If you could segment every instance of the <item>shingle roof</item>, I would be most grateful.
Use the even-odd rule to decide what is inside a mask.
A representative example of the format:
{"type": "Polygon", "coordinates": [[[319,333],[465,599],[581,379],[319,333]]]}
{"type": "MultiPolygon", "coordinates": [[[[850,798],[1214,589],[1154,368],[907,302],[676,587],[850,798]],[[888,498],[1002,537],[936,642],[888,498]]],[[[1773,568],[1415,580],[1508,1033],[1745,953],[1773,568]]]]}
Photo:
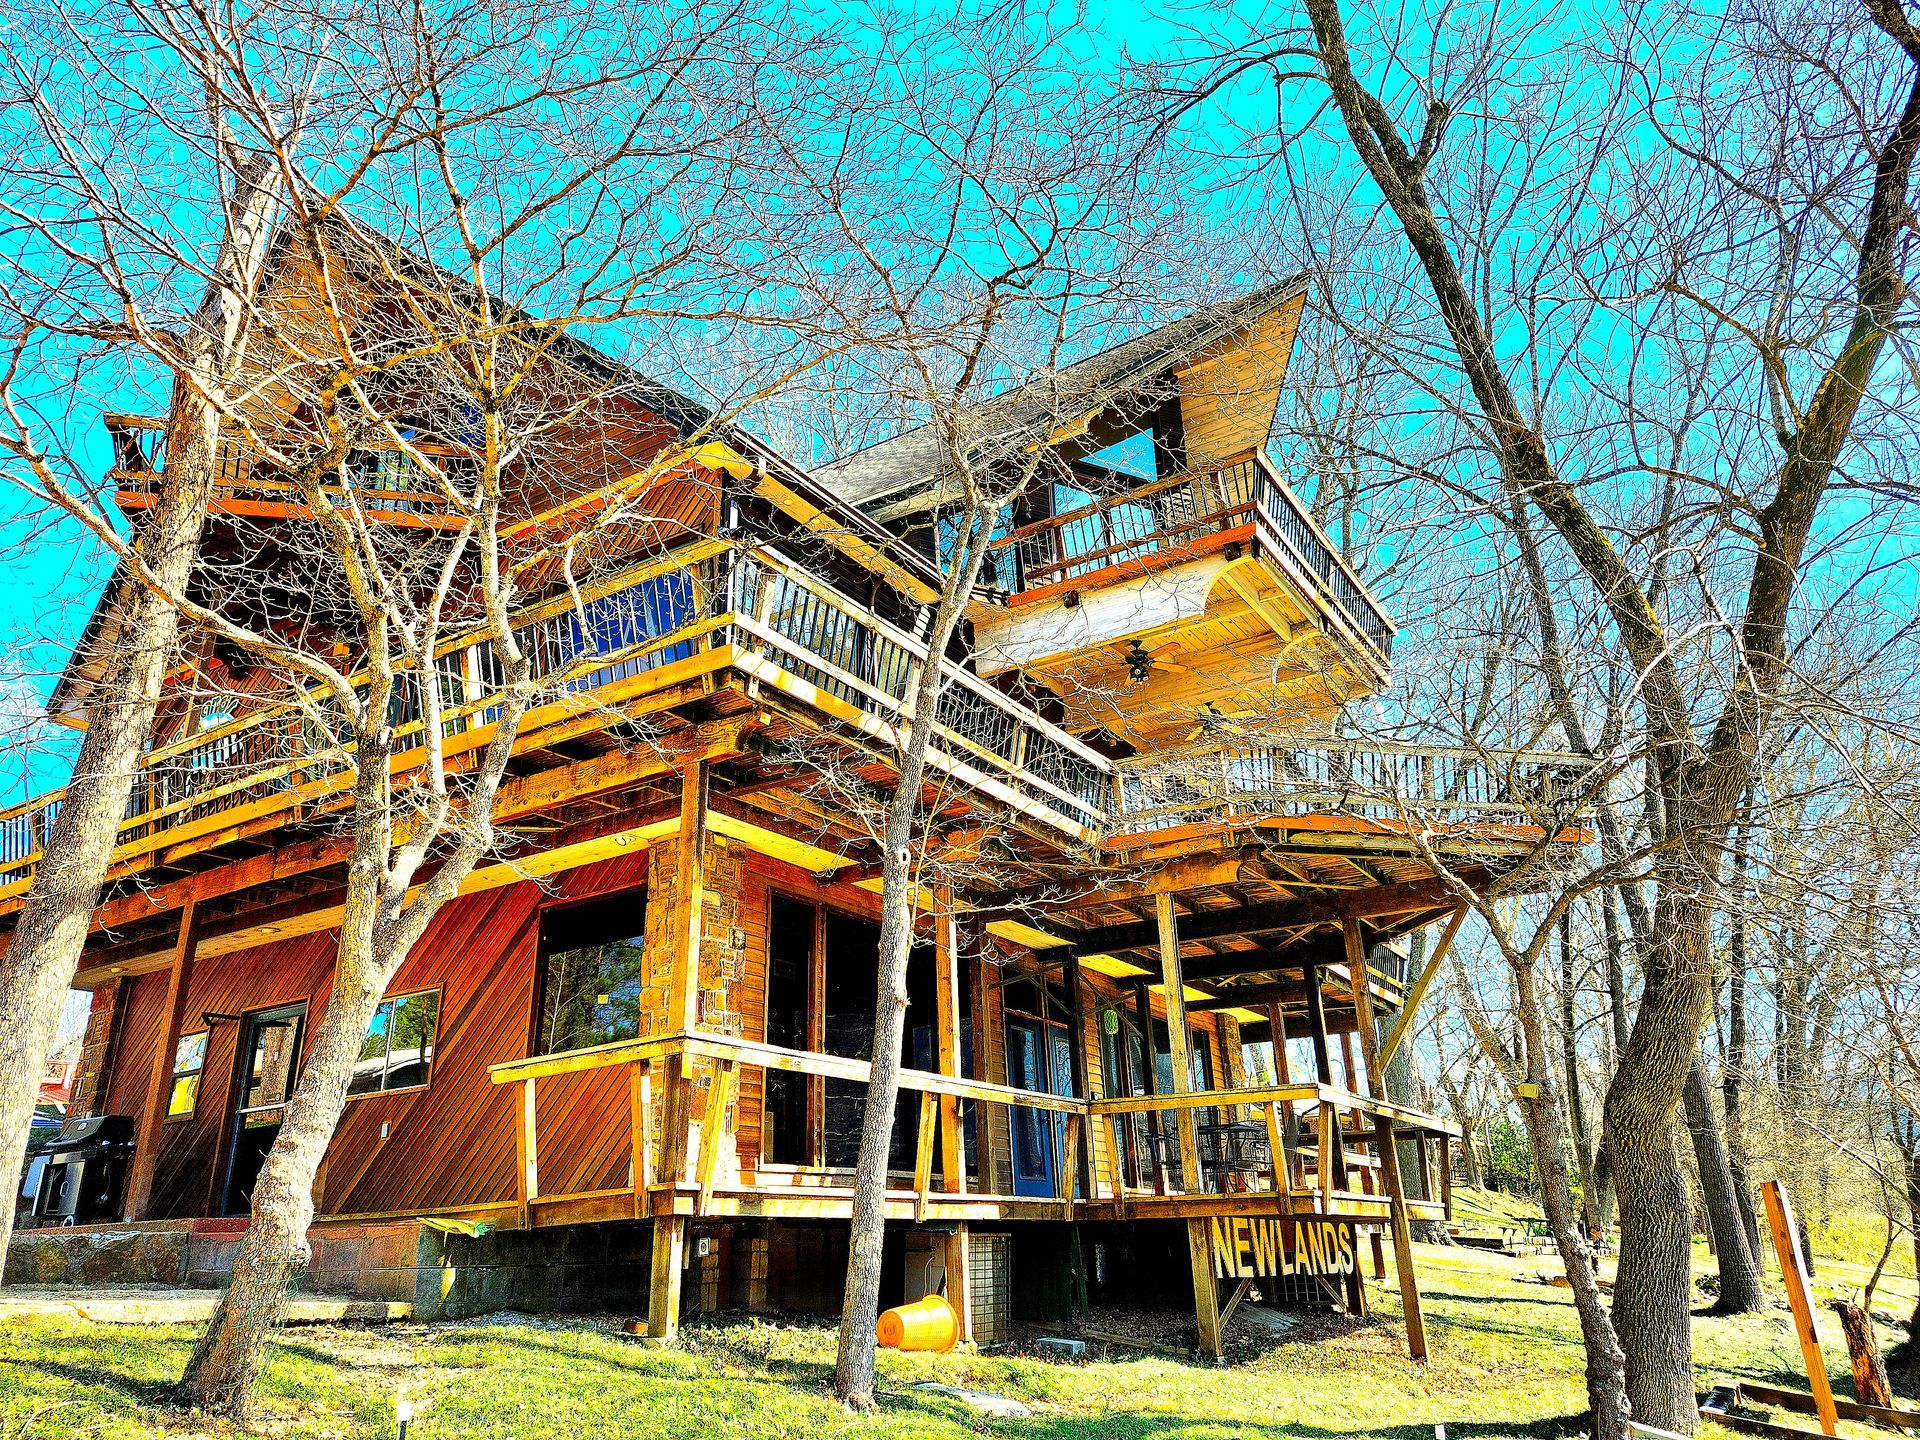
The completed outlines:
{"type": "MultiPolygon", "coordinates": [[[[995,437],[1030,437],[1118,400],[1213,343],[1240,330],[1304,288],[1304,276],[1295,276],[1201,309],[1059,369],[1043,373],[984,402],[967,422],[985,445],[995,437]]],[[[819,467],[818,473],[839,495],[866,508],[902,498],[918,486],[931,487],[941,469],[942,438],[932,425],[923,425],[819,467]]]]}

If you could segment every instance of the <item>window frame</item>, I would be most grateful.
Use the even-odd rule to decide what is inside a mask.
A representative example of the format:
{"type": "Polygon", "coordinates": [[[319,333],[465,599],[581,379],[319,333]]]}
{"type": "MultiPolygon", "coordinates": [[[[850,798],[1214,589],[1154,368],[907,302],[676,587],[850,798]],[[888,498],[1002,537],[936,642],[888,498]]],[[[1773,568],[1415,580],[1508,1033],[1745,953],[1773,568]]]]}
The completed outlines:
{"type": "MultiPolygon", "coordinates": [[[[399,1002],[430,994],[436,995],[432,1051],[427,1062],[427,1079],[418,1084],[369,1090],[346,1094],[346,1103],[388,1096],[420,1093],[429,1089],[438,1070],[439,1049],[441,1042],[441,1021],[444,1004],[444,984],[434,984],[383,996],[369,1024],[378,1017],[380,1007],[393,1005],[397,1008],[399,1002]]],[[[390,1069],[391,1055],[391,1035],[389,1031],[387,1063],[390,1069]]],[[[383,1078],[388,1071],[383,1069],[383,1078]]]]}
{"type": "Polygon", "coordinates": [[[204,1026],[197,1030],[182,1032],[176,1036],[167,1089],[168,1107],[162,1123],[172,1123],[192,1120],[197,1116],[198,1103],[204,1084],[208,1047],[210,1040],[210,1027],[204,1026]],[[172,1109],[173,1095],[181,1079],[189,1076],[196,1080],[191,1106],[178,1112],[172,1109]],[[191,1069],[179,1069],[180,1045],[196,1036],[201,1039],[199,1066],[191,1069]]]}

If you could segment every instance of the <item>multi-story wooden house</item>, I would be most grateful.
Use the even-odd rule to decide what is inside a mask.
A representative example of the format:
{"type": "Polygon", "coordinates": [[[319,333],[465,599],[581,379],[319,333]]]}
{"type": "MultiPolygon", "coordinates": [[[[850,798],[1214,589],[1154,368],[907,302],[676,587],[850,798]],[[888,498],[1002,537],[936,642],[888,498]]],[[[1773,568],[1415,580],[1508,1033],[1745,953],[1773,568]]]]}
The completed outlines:
{"type": "MultiPolygon", "coordinates": [[[[1195,1299],[1202,1347],[1218,1352],[1221,1315],[1247,1290],[1362,1307],[1392,1231],[1412,1348],[1424,1349],[1407,1227],[1449,1207],[1448,1126],[1390,1098],[1383,1075],[1432,968],[1408,974],[1406,938],[1457,913],[1453,877],[1481,885],[1534,857],[1567,820],[1568,757],[1406,747],[1339,738],[1341,708],[1386,685],[1394,626],[1266,453],[1304,294],[1282,285],[1197,313],[993,402],[996,428],[1029,427],[1034,476],[997,538],[962,648],[932,657],[916,636],[941,583],[938,447],[912,432],[811,473],[640,379],[618,393],[632,423],[581,437],[583,475],[657,474],[647,499],[678,526],[577,593],[528,594],[521,633],[550,689],[526,720],[497,808],[509,849],[477,870],[404,964],[376,1021],[318,1184],[314,1280],[438,1306],[629,1304],[669,1336],[683,1308],[832,1308],[838,1300],[875,996],[879,872],[866,828],[820,782],[837,765],[883,783],[913,674],[937,662],[947,675],[932,752],[943,831],[993,851],[922,896],[889,1210],[891,1299],[943,1287],[977,1339],[1076,1298],[1195,1299]]],[[[342,882],[344,758],[306,735],[285,703],[195,705],[220,655],[182,666],[142,770],[79,976],[94,1005],[75,1111],[137,1118],[124,1217],[189,1225],[196,1278],[217,1276],[329,988],[342,882]]],[[[485,644],[452,642],[442,665],[455,698],[448,745],[477,745],[491,729],[485,644]]],[[[57,794],[0,813],[0,911],[18,910],[57,794]]],[[[115,416],[116,484],[130,514],[149,501],[168,422],[115,416]]],[[[235,455],[209,525],[295,515],[298,496],[235,455]]],[[[394,526],[434,526],[437,501],[370,454],[365,480],[394,526]]],[[[55,697],[63,718],[84,725],[94,666],[76,662],[55,697]]],[[[604,382],[614,366],[581,346],[566,359],[604,382]]],[[[104,604],[84,653],[103,654],[113,622],[104,604]]]]}

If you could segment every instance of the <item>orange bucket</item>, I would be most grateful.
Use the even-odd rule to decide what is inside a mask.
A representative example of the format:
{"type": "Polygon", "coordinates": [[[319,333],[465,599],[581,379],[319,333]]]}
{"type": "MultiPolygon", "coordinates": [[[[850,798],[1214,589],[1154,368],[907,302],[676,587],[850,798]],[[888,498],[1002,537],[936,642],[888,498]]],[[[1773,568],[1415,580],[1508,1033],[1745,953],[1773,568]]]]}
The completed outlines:
{"type": "Polygon", "coordinates": [[[876,1328],[878,1345],[904,1351],[926,1351],[944,1353],[953,1349],[958,1340],[958,1322],[956,1313],[946,1299],[938,1295],[930,1295],[920,1300],[887,1310],[879,1316],[876,1328]]]}

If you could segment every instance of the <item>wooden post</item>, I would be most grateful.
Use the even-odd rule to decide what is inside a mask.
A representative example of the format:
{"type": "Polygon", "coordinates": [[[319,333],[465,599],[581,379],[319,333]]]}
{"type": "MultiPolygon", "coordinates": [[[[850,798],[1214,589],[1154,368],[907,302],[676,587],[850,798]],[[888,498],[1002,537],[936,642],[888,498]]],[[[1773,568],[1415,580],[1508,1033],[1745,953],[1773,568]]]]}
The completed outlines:
{"type": "MultiPolygon", "coordinates": [[[[940,1074],[960,1079],[962,1001],[958,931],[950,895],[942,895],[934,913],[936,981],[936,1052],[940,1074]]],[[[967,1190],[963,1120],[960,1098],[951,1094],[938,1097],[940,1128],[940,1163],[944,1191],[961,1195],[967,1190]]]]}
{"type": "Polygon", "coordinates": [[[666,1215],[655,1220],[652,1247],[650,1297],[647,1328],[650,1337],[664,1341],[673,1341],[677,1336],[680,1316],[682,1271],[684,1260],[686,1220],[679,1215],[666,1215]]]}
{"type": "Polygon", "coordinates": [[[1837,1434],[1837,1413],[1825,1364],[1807,1281],[1805,1262],[1789,1199],[1779,1179],[1764,1182],[1762,1194],[1768,1222],[1787,1293],[1822,1432],[1829,1437],[1837,1434]]]}
{"type": "Polygon", "coordinates": [[[634,1191],[633,1218],[642,1218],[647,1212],[650,1188],[653,1182],[651,1159],[651,1080],[648,1061],[633,1063],[629,1071],[631,1169],[634,1191]]]}
{"type": "MultiPolygon", "coordinates": [[[[1372,1126],[1381,1177],[1388,1195],[1399,1286],[1403,1302],[1410,1356],[1423,1361],[1429,1352],[1413,1255],[1410,1223],[1399,1166],[1393,1123],[1383,1114],[1375,1113],[1372,1126]]],[[[1357,920],[1349,916],[1342,921],[1345,946],[1369,1092],[1376,1100],[1387,1101],[1378,1055],[1365,953],[1357,920]]]]}
{"type": "MultiPolygon", "coordinates": [[[[1166,994],[1166,1014],[1174,1094],[1187,1094],[1192,1092],[1192,1074],[1176,919],[1171,895],[1163,892],[1155,896],[1163,986],[1166,994]]],[[[1176,1110],[1176,1124],[1179,1138],[1183,1184],[1186,1193],[1202,1193],[1194,1113],[1189,1106],[1176,1110]]]]}
{"type": "Polygon", "coordinates": [[[703,1119],[696,1177],[698,1196],[695,1213],[702,1216],[708,1213],[717,1180],[721,1153],[730,1133],[726,1123],[727,1112],[732,1100],[737,1080],[736,1064],[731,1058],[723,1058],[714,1062],[703,1119]]]}
{"type": "Polygon", "coordinates": [[[518,1215],[521,1228],[529,1228],[531,1224],[531,1204],[538,1196],[537,1144],[535,1078],[529,1077],[521,1082],[521,1091],[516,1108],[516,1188],[518,1215]]]}
{"type": "Polygon", "coordinates": [[[201,928],[196,904],[191,899],[183,906],[170,967],[163,1026],[151,1064],[139,1117],[139,1131],[123,1209],[124,1220],[146,1219],[170,1095],[173,1066],[201,928]]]}
{"type": "Polygon", "coordinates": [[[924,1222],[927,1214],[932,1184],[934,1138],[940,1097],[928,1090],[920,1095],[915,1168],[915,1222],[924,1222]]]}
{"type": "MultiPolygon", "coordinates": [[[[1292,1084],[1291,1069],[1286,1040],[1284,1007],[1277,1001],[1266,1006],[1272,1037],[1270,1043],[1275,1065],[1276,1079],[1280,1085],[1292,1084]]],[[[1294,1159],[1298,1154],[1300,1125],[1293,1103],[1288,1101],[1281,1116],[1283,1143],[1286,1151],[1285,1168],[1288,1178],[1288,1188],[1292,1188],[1296,1178],[1293,1173],[1294,1159]]]]}
{"type": "MultiPolygon", "coordinates": [[[[1189,1094],[1193,1088],[1176,917],[1171,894],[1165,892],[1155,895],[1162,977],[1165,992],[1174,1093],[1189,1094]]],[[[1223,1353],[1218,1297],[1206,1219],[1195,1216],[1187,1221],[1190,1261],[1201,1352],[1217,1360],[1223,1353]]],[[[1185,1192],[1199,1194],[1202,1188],[1193,1109],[1184,1106],[1176,1112],[1185,1192]]]]}
{"type": "Polygon", "coordinates": [[[1451,1148],[1451,1141],[1444,1135],[1440,1138],[1439,1149],[1440,1186],[1444,1218],[1450,1222],[1454,1219],[1451,1148]]]}
{"type": "Polygon", "coordinates": [[[958,1318],[958,1339],[964,1343],[973,1340],[973,1324],[969,1228],[966,1222],[959,1222],[946,1237],[944,1248],[944,1266],[946,1281],[946,1297],[958,1318]]]}
{"type": "Polygon", "coordinates": [[[699,1028],[699,966],[701,954],[708,792],[708,766],[705,760],[690,760],[683,774],[679,830],[675,845],[677,898],[674,913],[675,934],[668,994],[668,1021],[671,1032],[686,1033],[699,1028]]]}
{"type": "MultiPolygon", "coordinates": [[[[1318,1082],[1323,1085],[1332,1085],[1331,1051],[1323,992],[1321,988],[1321,965],[1310,961],[1302,966],[1306,989],[1306,1008],[1318,1082]]],[[[1323,1183],[1322,1190],[1347,1189],[1345,1153],[1337,1116],[1332,1107],[1323,1102],[1320,1108],[1331,1116],[1332,1144],[1330,1155],[1325,1140],[1329,1127],[1322,1125],[1321,1169],[1330,1173],[1331,1185],[1323,1183]]]]}
{"type": "Polygon", "coordinates": [[[1203,1354],[1218,1360],[1223,1354],[1222,1331],[1217,1284],[1209,1239],[1207,1218],[1193,1217],[1187,1220],[1191,1272],[1198,1323],[1199,1347],[1203,1354]]]}

